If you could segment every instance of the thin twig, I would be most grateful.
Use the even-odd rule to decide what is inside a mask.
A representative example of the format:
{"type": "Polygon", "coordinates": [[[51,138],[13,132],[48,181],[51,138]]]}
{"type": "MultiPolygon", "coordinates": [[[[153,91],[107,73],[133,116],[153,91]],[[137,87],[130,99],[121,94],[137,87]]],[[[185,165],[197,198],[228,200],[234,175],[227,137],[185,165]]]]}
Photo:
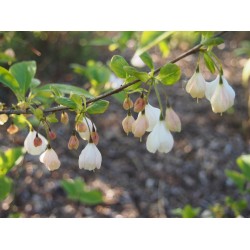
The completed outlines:
{"type": "MultiPolygon", "coordinates": [[[[92,98],[86,101],[86,104],[89,104],[105,98],[120,92],[125,89],[141,81],[138,79],[123,85],[122,86],[118,88],[98,96],[99,97],[92,98]]],[[[186,52],[177,57],[169,62],[170,63],[175,63],[180,60],[192,54],[194,54],[198,52],[203,45],[204,44],[198,44],[186,52]]],[[[23,114],[32,114],[31,110],[22,110],[6,109],[8,110],[4,110],[0,111],[0,114],[8,114],[6,115],[14,114],[18,114],[16,115],[23,114]]],[[[70,108],[63,106],[57,106],[55,107],[54,107],[43,110],[44,113],[56,112],[63,111],[71,109],[70,108]]],[[[222,35],[227,32],[226,31],[222,31],[213,37],[217,37],[222,35]]],[[[154,75],[158,74],[160,72],[161,68],[159,68],[154,71],[154,75]]]]}

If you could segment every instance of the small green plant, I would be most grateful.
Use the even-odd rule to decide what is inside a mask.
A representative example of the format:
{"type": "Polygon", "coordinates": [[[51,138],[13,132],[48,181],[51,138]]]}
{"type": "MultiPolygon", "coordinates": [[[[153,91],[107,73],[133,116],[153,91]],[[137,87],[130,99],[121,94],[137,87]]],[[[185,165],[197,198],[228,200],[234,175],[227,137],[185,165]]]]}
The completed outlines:
{"type": "Polygon", "coordinates": [[[198,207],[198,208],[193,207],[190,205],[185,205],[185,207],[183,208],[177,208],[172,210],[172,213],[175,215],[179,216],[183,218],[193,218],[198,217],[199,214],[201,210],[202,209],[198,207]]]}
{"type": "Polygon", "coordinates": [[[102,193],[98,190],[95,189],[89,190],[87,186],[86,188],[85,182],[80,179],[81,178],[77,178],[74,180],[63,180],[61,181],[61,185],[64,190],[66,193],[68,198],[74,201],[77,201],[87,205],[95,205],[99,204],[103,202],[103,197],[102,193]]]}

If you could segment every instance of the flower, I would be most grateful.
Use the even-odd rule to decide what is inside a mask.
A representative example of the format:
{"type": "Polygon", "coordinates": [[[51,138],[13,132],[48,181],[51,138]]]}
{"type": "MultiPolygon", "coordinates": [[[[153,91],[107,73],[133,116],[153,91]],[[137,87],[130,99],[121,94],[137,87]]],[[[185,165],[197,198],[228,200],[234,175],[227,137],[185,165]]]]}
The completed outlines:
{"type": "Polygon", "coordinates": [[[79,157],[79,168],[82,169],[90,170],[94,170],[95,168],[100,169],[102,160],[102,157],[100,152],[96,146],[93,142],[89,142],[85,148],[82,151],[79,157]]]}
{"type": "Polygon", "coordinates": [[[39,157],[40,161],[47,167],[49,171],[53,171],[59,168],[61,164],[61,163],[55,151],[48,145],[48,147],[46,151],[39,157]]]}
{"type": "Polygon", "coordinates": [[[201,73],[196,71],[193,75],[188,82],[186,86],[186,91],[194,98],[203,98],[205,94],[206,84],[204,79],[201,73]]]}
{"type": "Polygon", "coordinates": [[[146,145],[147,150],[152,153],[155,153],[157,150],[162,153],[168,153],[172,149],[174,142],[173,137],[169,130],[167,128],[164,121],[163,120],[159,120],[153,129],[150,133],[147,138],[146,145]]]}
{"type": "Polygon", "coordinates": [[[179,117],[176,113],[172,108],[172,107],[168,106],[170,107],[167,107],[165,114],[165,119],[166,125],[169,130],[173,132],[180,132],[181,130],[181,122],[179,117]]]}
{"type": "Polygon", "coordinates": [[[138,98],[137,98],[134,104],[134,112],[138,112],[137,113],[144,110],[146,105],[146,100],[144,98],[143,94],[138,98]]]}
{"type": "Polygon", "coordinates": [[[151,105],[148,103],[147,105],[146,103],[145,110],[145,115],[148,121],[149,126],[148,127],[146,131],[148,132],[152,131],[154,127],[158,121],[160,117],[160,114],[161,112],[159,108],[156,108],[151,105]]]}
{"type": "Polygon", "coordinates": [[[235,92],[224,77],[223,75],[218,75],[214,81],[206,83],[206,97],[210,102],[214,113],[222,113],[224,112],[232,106],[233,106],[235,97],[235,92]]]}
{"type": "Polygon", "coordinates": [[[74,149],[77,150],[79,146],[79,141],[76,135],[73,133],[70,138],[68,144],[68,149],[70,150],[74,149]]]}
{"type": "MultiPolygon", "coordinates": [[[[93,124],[91,120],[86,117],[84,117],[82,123],[87,127],[86,131],[82,132],[80,132],[78,131],[79,134],[81,138],[83,138],[85,140],[89,140],[90,138],[90,134],[93,130],[93,124]]],[[[96,131],[96,127],[94,124],[95,129],[96,131]]]]}
{"type": "Polygon", "coordinates": [[[0,114],[0,125],[1,125],[5,124],[8,120],[8,116],[5,114],[0,114]]]}
{"type": "Polygon", "coordinates": [[[132,132],[132,126],[135,121],[134,117],[130,114],[132,113],[128,113],[128,115],[124,118],[122,122],[122,126],[124,131],[128,136],[129,132],[132,132]]]}
{"type": "Polygon", "coordinates": [[[24,147],[27,152],[32,155],[38,155],[45,151],[46,149],[47,143],[47,139],[43,136],[32,129],[27,136],[24,142],[24,147]],[[36,141],[35,143],[36,138],[40,138],[42,140],[42,144],[37,146],[36,141]]]}
{"type": "Polygon", "coordinates": [[[91,138],[94,144],[97,145],[99,142],[99,133],[98,135],[97,130],[96,132],[94,127],[93,126],[93,131],[91,133],[91,138]]]}
{"type": "Polygon", "coordinates": [[[144,111],[141,113],[139,113],[137,118],[133,124],[132,125],[132,131],[135,137],[137,137],[141,138],[145,133],[149,126],[149,123],[147,117],[146,118],[145,113],[144,111]]]}
{"type": "Polygon", "coordinates": [[[63,111],[61,114],[61,123],[64,123],[62,124],[67,125],[69,121],[69,118],[67,113],[63,111]]]}
{"type": "Polygon", "coordinates": [[[57,139],[56,138],[56,133],[53,131],[49,129],[49,136],[51,140],[57,139]]]}
{"type": "Polygon", "coordinates": [[[88,129],[86,123],[81,122],[77,122],[75,125],[75,127],[76,131],[80,132],[84,132],[88,129]]]}
{"type": "Polygon", "coordinates": [[[126,111],[127,110],[131,108],[133,108],[133,102],[130,98],[129,96],[125,98],[123,103],[123,107],[126,111]]]}
{"type": "Polygon", "coordinates": [[[19,129],[16,125],[12,123],[7,129],[7,132],[12,135],[13,134],[17,133],[19,130],[19,129]]]}

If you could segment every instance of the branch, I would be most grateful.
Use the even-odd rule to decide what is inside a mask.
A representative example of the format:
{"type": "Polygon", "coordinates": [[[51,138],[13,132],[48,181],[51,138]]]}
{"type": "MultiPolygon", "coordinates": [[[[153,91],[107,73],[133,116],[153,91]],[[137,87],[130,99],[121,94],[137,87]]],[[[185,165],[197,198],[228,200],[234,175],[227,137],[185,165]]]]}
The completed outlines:
{"type": "MultiPolygon", "coordinates": [[[[125,89],[141,81],[139,80],[135,80],[131,82],[126,84],[125,84],[118,88],[98,96],[99,97],[92,98],[86,101],[86,104],[89,104],[95,102],[99,100],[120,92],[125,89]]],[[[169,62],[170,63],[175,63],[180,60],[192,54],[194,54],[198,52],[203,45],[204,44],[198,44],[186,52],[177,57],[169,62]]],[[[21,110],[7,109],[9,110],[4,110],[0,111],[0,114],[8,114],[6,115],[14,114],[18,114],[16,115],[23,114],[32,114],[31,110],[21,110]]],[[[58,107],[54,107],[43,110],[44,113],[63,111],[69,110],[70,108],[63,106],[56,106],[58,107]]],[[[222,31],[213,37],[218,37],[226,33],[226,31],[222,31]]],[[[162,68],[159,68],[154,71],[154,75],[158,74],[161,69],[162,68]]]]}

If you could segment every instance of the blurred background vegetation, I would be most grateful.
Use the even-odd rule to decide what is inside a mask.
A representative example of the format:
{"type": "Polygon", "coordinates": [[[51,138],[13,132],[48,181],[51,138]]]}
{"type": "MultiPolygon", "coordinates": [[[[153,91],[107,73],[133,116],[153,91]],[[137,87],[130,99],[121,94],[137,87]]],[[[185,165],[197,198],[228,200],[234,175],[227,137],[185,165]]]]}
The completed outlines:
{"type": "MultiPolygon", "coordinates": [[[[199,106],[186,96],[182,88],[195,70],[197,56],[192,56],[179,63],[184,73],[179,86],[168,90],[184,125],[184,132],[175,136],[176,142],[175,150],[170,155],[149,155],[140,144],[134,144],[134,138],[127,138],[120,129],[120,123],[125,114],[121,108],[122,95],[118,95],[113,99],[109,112],[94,119],[99,129],[101,137],[100,149],[103,153],[104,163],[100,172],[88,173],[79,170],[77,164],[79,152],[68,152],[65,146],[70,135],[70,127],[66,130],[60,126],[56,127],[58,131],[57,148],[62,157],[63,165],[58,172],[48,173],[36,158],[23,155],[21,146],[27,133],[25,129],[15,136],[6,136],[6,126],[0,126],[0,217],[229,217],[250,216],[249,195],[250,168],[249,151],[250,100],[249,96],[250,56],[250,32],[230,32],[225,35],[225,44],[219,45],[215,52],[222,62],[228,80],[237,91],[235,107],[222,117],[217,117],[203,101],[199,106]],[[198,121],[196,126],[188,126],[194,119],[198,121]],[[223,154],[217,149],[224,149],[223,154]],[[211,154],[211,159],[207,156],[211,154]]],[[[123,55],[132,65],[145,69],[137,54],[147,51],[151,54],[157,67],[199,43],[201,38],[201,32],[165,32],[161,31],[143,32],[105,32],[0,32],[0,65],[7,68],[16,61],[35,60],[38,66],[36,77],[41,80],[41,86],[47,83],[66,83],[90,90],[91,95],[98,95],[109,89],[118,87],[123,83],[113,75],[109,67],[110,58],[116,54],[123,55]]],[[[1,85],[0,100],[10,106],[14,99],[10,91],[1,85]]],[[[207,80],[214,79],[204,66],[203,73],[207,80]]],[[[152,97],[152,104],[156,102],[152,97]]]]}

